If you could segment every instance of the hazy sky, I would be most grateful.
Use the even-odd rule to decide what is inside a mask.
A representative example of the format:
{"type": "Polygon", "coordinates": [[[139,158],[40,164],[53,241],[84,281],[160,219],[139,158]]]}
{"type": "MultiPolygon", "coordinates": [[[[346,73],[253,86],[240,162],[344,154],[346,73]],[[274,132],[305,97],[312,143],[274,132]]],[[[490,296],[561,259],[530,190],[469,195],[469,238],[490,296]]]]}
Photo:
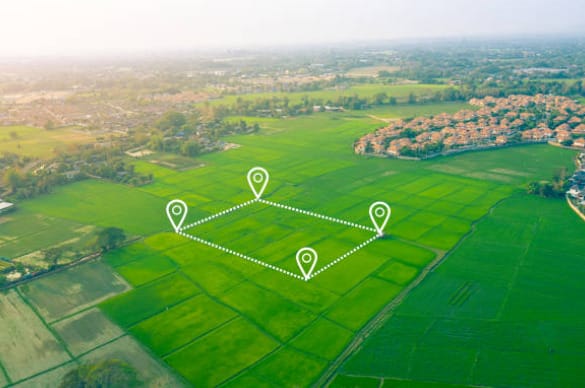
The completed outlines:
{"type": "Polygon", "coordinates": [[[238,48],[246,46],[337,42],[427,37],[437,37],[536,34],[585,34],[585,0],[288,0],[11,0],[0,0],[0,56],[20,54],[62,54],[83,52],[165,50],[218,47],[238,48]]]}

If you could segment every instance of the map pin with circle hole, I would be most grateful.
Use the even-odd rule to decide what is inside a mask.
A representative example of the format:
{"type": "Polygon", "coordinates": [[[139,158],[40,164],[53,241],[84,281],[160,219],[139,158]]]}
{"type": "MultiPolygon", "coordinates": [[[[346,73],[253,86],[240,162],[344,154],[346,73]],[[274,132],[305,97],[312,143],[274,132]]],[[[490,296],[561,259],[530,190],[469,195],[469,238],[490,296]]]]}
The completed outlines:
{"type": "Polygon", "coordinates": [[[255,195],[256,199],[259,199],[262,195],[268,183],[269,179],[269,174],[267,170],[261,167],[255,167],[250,169],[247,175],[247,179],[250,187],[255,195]]]}
{"type": "Polygon", "coordinates": [[[383,236],[383,231],[386,225],[390,218],[391,214],[391,208],[386,202],[379,201],[372,204],[369,209],[369,214],[372,221],[379,237],[383,236]]]}
{"type": "Polygon", "coordinates": [[[188,208],[185,202],[178,199],[176,199],[171,201],[167,204],[166,211],[168,217],[175,231],[175,232],[179,232],[187,216],[188,208]]]}
{"type": "Polygon", "coordinates": [[[314,269],[317,263],[318,256],[316,251],[314,249],[307,247],[299,249],[296,255],[296,260],[305,280],[305,281],[309,280],[314,269]]]}

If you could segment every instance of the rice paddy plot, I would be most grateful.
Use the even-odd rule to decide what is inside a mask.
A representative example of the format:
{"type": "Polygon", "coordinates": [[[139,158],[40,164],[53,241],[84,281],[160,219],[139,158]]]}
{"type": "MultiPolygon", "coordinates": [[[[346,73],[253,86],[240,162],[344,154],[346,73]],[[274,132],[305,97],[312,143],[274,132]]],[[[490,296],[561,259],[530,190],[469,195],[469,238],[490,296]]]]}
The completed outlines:
{"type": "Polygon", "coordinates": [[[50,322],[74,313],[129,289],[129,285],[120,277],[112,272],[110,268],[99,260],[42,278],[19,287],[20,291],[38,310],[45,320],[50,322]]]}
{"type": "Polygon", "coordinates": [[[74,356],[78,356],[115,339],[124,335],[124,332],[105,317],[102,312],[95,308],[88,310],[58,322],[52,325],[60,337],[66,344],[68,348],[74,356]]]}
{"type": "Polygon", "coordinates": [[[447,384],[494,386],[577,386],[585,376],[582,367],[573,361],[585,358],[584,347],[585,305],[579,296],[583,291],[582,277],[585,273],[585,262],[582,256],[570,252],[585,252],[585,243],[581,237],[585,231],[585,224],[566,207],[564,201],[519,195],[503,202],[477,225],[477,230],[410,294],[387,322],[365,341],[365,345],[341,367],[339,374],[353,376],[374,376],[418,382],[432,381],[447,384]],[[561,245],[565,251],[555,251],[561,245]]]}
{"type": "Polygon", "coordinates": [[[12,382],[16,382],[45,370],[59,365],[70,360],[66,350],[63,346],[52,334],[45,324],[15,290],[11,290],[0,297],[0,347],[0,362],[12,382]]]}

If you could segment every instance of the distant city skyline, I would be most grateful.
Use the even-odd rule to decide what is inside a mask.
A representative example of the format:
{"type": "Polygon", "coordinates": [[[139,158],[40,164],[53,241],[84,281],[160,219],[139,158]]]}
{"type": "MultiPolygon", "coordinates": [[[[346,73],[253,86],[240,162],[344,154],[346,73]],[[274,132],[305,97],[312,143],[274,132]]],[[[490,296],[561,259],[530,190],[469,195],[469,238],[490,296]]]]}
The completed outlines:
{"type": "Polygon", "coordinates": [[[60,0],[20,0],[3,4],[1,8],[2,18],[0,25],[0,56],[33,55],[93,54],[129,51],[133,52],[225,48],[235,49],[256,47],[411,39],[506,36],[515,35],[585,35],[585,1],[579,0],[534,1],[529,0],[370,0],[366,2],[354,0],[297,0],[293,2],[274,0],[241,1],[235,0],[104,0],[96,1],[60,0]]]}

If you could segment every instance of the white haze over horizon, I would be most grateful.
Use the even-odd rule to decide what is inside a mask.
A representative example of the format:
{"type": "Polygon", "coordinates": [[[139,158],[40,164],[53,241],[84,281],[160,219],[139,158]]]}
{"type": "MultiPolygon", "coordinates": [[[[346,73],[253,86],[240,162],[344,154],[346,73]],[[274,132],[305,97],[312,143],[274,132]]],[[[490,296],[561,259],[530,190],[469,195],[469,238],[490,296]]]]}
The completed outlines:
{"type": "Polygon", "coordinates": [[[311,44],[396,40],[412,38],[451,38],[523,35],[558,35],[585,36],[585,0],[312,0],[254,0],[2,0],[0,7],[0,56],[100,54],[114,52],[149,52],[192,49],[272,47],[311,44]]]}

